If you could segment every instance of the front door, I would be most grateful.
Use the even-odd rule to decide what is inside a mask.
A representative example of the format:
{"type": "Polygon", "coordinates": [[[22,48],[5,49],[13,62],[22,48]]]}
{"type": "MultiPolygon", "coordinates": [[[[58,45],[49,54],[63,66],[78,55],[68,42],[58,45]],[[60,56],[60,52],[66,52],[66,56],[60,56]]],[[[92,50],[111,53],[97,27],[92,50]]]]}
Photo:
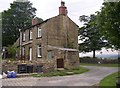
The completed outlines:
{"type": "Polygon", "coordinates": [[[64,60],[62,59],[57,59],[57,68],[64,68],[64,60]]]}
{"type": "Polygon", "coordinates": [[[32,48],[29,48],[29,59],[31,62],[32,58],[32,48]]]}

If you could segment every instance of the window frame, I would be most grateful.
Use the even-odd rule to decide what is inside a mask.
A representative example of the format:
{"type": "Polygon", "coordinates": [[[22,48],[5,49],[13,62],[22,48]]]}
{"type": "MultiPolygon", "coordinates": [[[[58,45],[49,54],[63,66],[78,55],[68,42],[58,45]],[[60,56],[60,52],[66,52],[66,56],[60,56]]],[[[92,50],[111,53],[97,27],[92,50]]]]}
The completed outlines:
{"type": "Polygon", "coordinates": [[[29,47],[29,61],[32,61],[33,57],[33,48],[31,47],[29,47]],[[31,53],[31,54],[30,55],[30,53],[31,53]]]}
{"type": "Polygon", "coordinates": [[[37,45],[37,57],[40,58],[42,57],[42,46],[41,45],[37,45]],[[41,55],[40,56],[40,54],[41,54],[41,55]]]}
{"type": "Polygon", "coordinates": [[[37,30],[37,37],[40,38],[42,37],[42,29],[38,27],[37,30]]]}
{"type": "Polygon", "coordinates": [[[25,54],[25,47],[22,47],[22,56],[26,55],[25,54]]]}
{"type": "Polygon", "coordinates": [[[29,30],[29,40],[32,40],[33,38],[33,34],[32,30],[29,30]]]}
{"type": "Polygon", "coordinates": [[[26,35],[24,31],[22,34],[22,41],[25,41],[26,39],[26,35]]]}

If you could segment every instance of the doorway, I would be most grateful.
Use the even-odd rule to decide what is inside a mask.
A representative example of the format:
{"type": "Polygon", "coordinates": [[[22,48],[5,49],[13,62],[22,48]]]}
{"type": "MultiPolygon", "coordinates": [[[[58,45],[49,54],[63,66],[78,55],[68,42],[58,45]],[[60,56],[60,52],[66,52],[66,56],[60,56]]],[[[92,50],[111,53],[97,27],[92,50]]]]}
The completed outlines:
{"type": "Polygon", "coordinates": [[[64,60],[62,59],[57,59],[57,68],[64,68],[64,60]]]}

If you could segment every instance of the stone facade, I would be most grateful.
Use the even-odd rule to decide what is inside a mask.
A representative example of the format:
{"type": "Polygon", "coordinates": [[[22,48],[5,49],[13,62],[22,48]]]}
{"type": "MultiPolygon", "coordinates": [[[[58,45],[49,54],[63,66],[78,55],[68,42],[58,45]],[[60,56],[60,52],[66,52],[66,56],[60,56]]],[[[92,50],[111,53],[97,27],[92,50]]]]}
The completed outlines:
{"type": "Polygon", "coordinates": [[[28,28],[23,31],[20,32],[21,36],[20,35],[19,41],[21,41],[21,43],[19,43],[21,47],[20,50],[22,57],[22,59],[26,61],[27,60],[29,61],[31,57],[31,61],[34,63],[35,62],[39,65],[43,65],[43,69],[47,71],[51,69],[65,68],[69,69],[74,68],[79,66],[78,45],[78,27],[67,15],[63,14],[59,14],[59,15],[49,19],[45,20],[44,22],[35,24],[28,28]],[[38,57],[38,47],[40,44],[41,50],[40,48],[41,55],[42,56],[38,57]],[[41,29],[41,37],[38,37],[38,28],[41,29]],[[22,41],[24,33],[25,33],[25,41],[22,41]],[[32,39],[30,39],[30,32],[32,32],[32,39]],[[31,54],[30,53],[30,48],[32,49],[31,54]],[[24,51],[22,49],[24,46],[24,51]],[[57,66],[60,65],[62,66],[57,66]],[[24,54],[22,53],[24,52],[24,54]],[[58,60],[59,59],[61,60],[58,60]]]}

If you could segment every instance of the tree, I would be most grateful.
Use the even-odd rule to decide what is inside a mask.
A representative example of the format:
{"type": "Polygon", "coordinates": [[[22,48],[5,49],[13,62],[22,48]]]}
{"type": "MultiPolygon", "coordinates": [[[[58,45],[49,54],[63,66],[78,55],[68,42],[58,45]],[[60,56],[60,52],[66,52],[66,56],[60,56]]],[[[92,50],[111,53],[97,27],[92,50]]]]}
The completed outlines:
{"type": "MultiPolygon", "coordinates": [[[[87,17],[87,19],[83,19],[80,21],[85,21],[86,22],[83,27],[79,28],[79,37],[82,42],[82,43],[79,44],[79,48],[80,52],[89,52],[93,51],[93,58],[95,58],[95,51],[97,50],[101,50],[101,48],[107,45],[107,43],[104,38],[105,37],[101,35],[98,29],[96,22],[96,16],[94,15],[89,16],[91,17],[87,17]]],[[[82,19],[82,16],[81,17],[82,19]]]]}
{"type": "Polygon", "coordinates": [[[0,11],[0,50],[2,50],[2,27],[1,29],[2,25],[2,21],[1,16],[2,13],[0,11]]]}
{"type": "Polygon", "coordinates": [[[16,54],[19,50],[19,48],[17,46],[13,45],[8,45],[7,50],[9,55],[12,55],[8,58],[12,58],[15,59],[16,58],[16,54]]]}
{"type": "Polygon", "coordinates": [[[43,22],[43,19],[38,17],[35,18],[38,20],[38,24],[39,23],[43,22]]]}
{"type": "Polygon", "coordinates": [[[2,45],[5,46],[11,45],[18,39],[19,35],[19,29],[25,29],[27,27],[31,26],[31,19],[35,17],[35,14],[36,8],[32,7],[32,3],[29,2],[31,1],[21,0],[18,0],[14,1],[14,2],[10,4],[10,9],[6,10],[7,11],[2,12],[2,37],[3,37],[2,41],[2,45]],[[19,2],[20,1],[22,2],[19,2]]]}
{"type": "Polygon", "coordinates": [[[103,7],[102,7],[100,12],[98,12],[97,18],[97,22],[100,30],[101,32],[110,43],[111,44],[115,46],[112,48],[119,49],[120,49],[120,1],[118,2],[105,2],[103,3],[103,7]]]}

